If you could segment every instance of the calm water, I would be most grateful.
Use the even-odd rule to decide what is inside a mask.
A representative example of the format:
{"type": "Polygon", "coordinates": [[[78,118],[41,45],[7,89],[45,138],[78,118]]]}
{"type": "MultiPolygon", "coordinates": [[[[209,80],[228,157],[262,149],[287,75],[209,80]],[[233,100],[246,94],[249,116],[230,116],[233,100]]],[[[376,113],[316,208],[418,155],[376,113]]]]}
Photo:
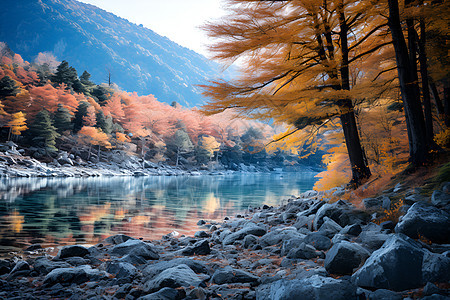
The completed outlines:
{"type": "Polygon", "coordinates": [[[46,246],[77,243],[94,244],[111,235],[121,233],[146,239],[159,239],[164,235],[175,230],[181,234],[192,234],[200,229],[196,224],[199,219],[216,220],[245,211],[249,206],[276,205],[289,197],[311,189],[316,181],[314,172],[299,173],[267,174],[239,174],[215,176],[149,177],[71,178],[24,178],[0,180],[0,254],[34,243],[40,243],[46,246]]]}

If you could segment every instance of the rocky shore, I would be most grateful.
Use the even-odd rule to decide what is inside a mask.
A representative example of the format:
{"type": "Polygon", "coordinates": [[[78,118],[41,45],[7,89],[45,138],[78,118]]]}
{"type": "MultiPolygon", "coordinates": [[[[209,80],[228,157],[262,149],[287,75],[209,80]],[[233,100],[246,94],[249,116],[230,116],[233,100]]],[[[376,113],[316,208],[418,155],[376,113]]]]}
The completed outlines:
{"type": "Polygon", "coordinates": [[[103,160],[99,162],[96,155],[91,155],[91,159],[83,159],[79,156],[62,151],[60,151],[56,157],[46,162],[27,155],[23,149],[18,150],[16,145],[12,142],[8,142],[4,144],[0,144],[0,178],[21,177],[77,177],[100,176],[169,176],[190,175],[213,174],[223,173],[229,171],[217,171],[193,169],[185,169],[163,164],[158,164],[130,155],[123,151],[115,150],[103,155],[105,156],[103,160]]]}
{"type": "MultiPolygon", "coordinates": [[[[418,189],[408,189],[399,185],[377,197],[362,200],[364,207],[359,209],[344,200],[332,201],[325,194],[312,191],[288,200],[284,206],[251,208],[245,213],[219,222],[199,220],[199,231],[192,237],[178,237],[175,231],[156,241],[146,241],[122,235],[111,236],[102,243],[89,247],[79,245],[63,246],[57,253],[34,244],[10,259],[0,260],[0,298],[7,299],[336,299],[450,299],[450,183],[446,183],[430,197],[421,196],[418,189]],[[394,209],[404,214],[398,223],[389,220],[379,223],[380,211],[394,209]]],[[[342,194],[343,190],[332,191],[334,196],[342,194]]]]}

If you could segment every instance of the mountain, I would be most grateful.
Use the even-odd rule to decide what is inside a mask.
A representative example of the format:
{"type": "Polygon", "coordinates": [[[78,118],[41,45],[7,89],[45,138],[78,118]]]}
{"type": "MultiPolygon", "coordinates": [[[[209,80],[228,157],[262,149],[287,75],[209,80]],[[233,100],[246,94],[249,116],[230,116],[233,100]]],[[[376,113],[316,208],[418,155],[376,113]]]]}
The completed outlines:
{"type": "Polygon", "coordinates": [[[174,101],[186,106],[195,106],[203,103],[204,99],[195,85],[220,76],[220,66],[192,50],[185,48],[141,25],[137,25],[92,5],[86,4],[73,0],[3,0],[0,15],[0,41],[6,42],[13,51],[19,53],[28,61],[33,61],[39,52],[52,52],[60,61],[65,60],[75,67],[80,75],[85,70],[92,74],[92,80],[98,83],[107,81],[110,72],[112,81],[125,91],[134,91],[141,95],[153,94],[162,102],[170,103],[174,101]]]}

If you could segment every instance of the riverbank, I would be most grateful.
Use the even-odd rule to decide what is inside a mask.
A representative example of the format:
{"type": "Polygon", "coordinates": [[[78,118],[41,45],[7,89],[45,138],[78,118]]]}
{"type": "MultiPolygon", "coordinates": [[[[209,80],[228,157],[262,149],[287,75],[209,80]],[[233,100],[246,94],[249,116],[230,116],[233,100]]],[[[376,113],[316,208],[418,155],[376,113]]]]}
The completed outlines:
{"type": "Polygon", "coordinates": [[[342,189],[335,189],[327,193],[307,192],[298,197],[291,197],[284,206],[249,208],[246,213],[227,218],[220,222],[199,220],[197,233],[191,237],[179,236],[174,232],[165,236],[161,240],[147,241],[122,235],[109,237],[102,243],[89,247],[77,245],[65,246],[60,249],[43,249],[38,245],[33,245],[10,260],[0,260],[0,296],[9,299],[41,299],[58,298],[81,299],[325,299],[448,299],[450,274],[450,183],[442,183],[427,197],[420,188],[413,188],[401,183],[382,192],[375,197],[363,199],[359,206],[343,199],[348,192],[342,189]],[[397,215],[403,215],[397,224],[397,215]]]}
{"type": "MultiPolygon", "coordinates": [[[[4,144],[0,144],[0,178],[23,177],[78,177],[101,176],[170,176],[193,175],[211,175],[230,174],[236,172],[272,172],[274,169],[264,166],[239,164],[235,166],[235,170],[228,170],[219,164],[209,168],[192,166],[186,167],[176,167],[161,163],[157,164],[149,161],[119,150],[112,151],[100,162],[95,159],[88,160],[84,160],[80,157],[60,150],[58,154],[55,158],[46,157],[46,161],[25,155],[24,149],[18,149],[16,144],[12,142],[8,142],[4,144]]],[[[314,169],[302,166],[302,170],[309,168],[312,171],[319,172],[323,170],[319,169],[314,169]]]]}

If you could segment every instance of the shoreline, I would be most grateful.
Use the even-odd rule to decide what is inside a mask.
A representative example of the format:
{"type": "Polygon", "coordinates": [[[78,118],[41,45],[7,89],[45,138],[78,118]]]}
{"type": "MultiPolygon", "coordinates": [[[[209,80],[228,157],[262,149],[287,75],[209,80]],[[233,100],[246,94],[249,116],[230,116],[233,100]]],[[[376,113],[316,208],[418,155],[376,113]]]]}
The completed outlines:
{"type": "Polygon", "coordinates": [[[298,299],[299,294],[308,299],[418,299],[446,299],[449,295],[450,268],[449,201],[450,183],[446,183],[429,198],[424,197],[416,190],[399,185],[376,198],[363,199],[364,209],[358,209],[344,200],[333,202],[317,192],[309,191],[278,207],[249,208],[247,212],[219,221],[199,221],[198,230],[193,237],[179,237],[169,234],[159,240],[145,241],[122,235],[111,236],[101,243],[88,248],[80,245],[65,246],[51,254],[37,245],[30,246],[23,256],[14,261],[0,260],[0,296],[15,299],[18,290],[31,299],[65,298],[146,299],[280,299],[298,299]],[[374,224],[373,214],[379,214],[388,203],[393,205],[397,196],[404,198],[403,216],[397,226],[392,220],[374,224]]]}

